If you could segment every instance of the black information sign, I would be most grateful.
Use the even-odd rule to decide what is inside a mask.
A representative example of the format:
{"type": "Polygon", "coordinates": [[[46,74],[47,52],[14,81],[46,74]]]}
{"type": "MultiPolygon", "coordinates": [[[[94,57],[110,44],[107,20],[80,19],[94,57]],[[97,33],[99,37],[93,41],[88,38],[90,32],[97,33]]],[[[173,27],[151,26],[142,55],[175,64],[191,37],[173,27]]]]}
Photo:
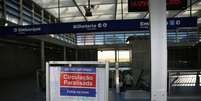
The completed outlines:
{"type": "MultiPolygon", "coordinates": [[[[128,12],[135,12],[148,11],[149,7],[148,8],[149,2],[148,4],[149,0],[128,0],[128,12]]],[[[187,0],[167,0],[167,10],[185,10],[187,7],[187,0]]]]}

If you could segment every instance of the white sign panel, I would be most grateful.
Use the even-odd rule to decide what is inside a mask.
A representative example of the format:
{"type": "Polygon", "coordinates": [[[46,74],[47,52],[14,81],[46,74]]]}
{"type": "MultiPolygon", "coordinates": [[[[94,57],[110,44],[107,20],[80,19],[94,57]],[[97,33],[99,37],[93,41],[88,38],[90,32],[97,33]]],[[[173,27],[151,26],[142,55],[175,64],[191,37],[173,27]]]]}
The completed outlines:
{"type": "Polygon", "coordinates": [[[95,68],[89,67],[91,68],[83,67],[71,67],[55,66],[51,66],[53,67],[49,67],[49,80],[49,101],[105,101],[105,97],[107,96],[105,92],[107,86],[106,79],[106,75],[105,68],[95,68]]]}

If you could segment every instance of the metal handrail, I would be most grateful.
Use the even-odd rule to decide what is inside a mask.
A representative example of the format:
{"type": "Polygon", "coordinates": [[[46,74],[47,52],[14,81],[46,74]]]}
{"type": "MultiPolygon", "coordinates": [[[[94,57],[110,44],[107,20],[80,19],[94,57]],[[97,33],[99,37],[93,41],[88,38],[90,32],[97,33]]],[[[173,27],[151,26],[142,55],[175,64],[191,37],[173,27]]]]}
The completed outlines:
{"type": "Polygon", "coordinates": [[[201,69],[195,69],[193,70],[168,70],[168,72],[201,72],[201,69]]]}
{"type": "MultiPolygon", "coordinates": [[[[170,96],[171,92],[172,83],[173,85],[175,80],[176,81],[178,78],[180,74],[181,76],[185,74],[181,74],[181,73],[190,72],[195,72],[197,73],[192,75],[200,75],[201,73],[201,69],[195,69],[193,70],[168,70],[168,93],[170,96]],[[177,77],[173,78],[173,80],[169,78],[174,77],[172,76],[176,76],[177,77]],[[176,71],[176,74],[171,75],[171,73],[175,73],[176,71]]],[[[187,74],[184,75],[188,75],[189,74],[187,74]]]]}
{"type": "MultiPolygon", "coordinates": [[[[97,33],[89,34],[81,34],[77,35],[77,41],[78,45],[98,45],[117,44],[127,44],[126,41],[129,36],[141,36],[148,37],[151,35],[147,32],[133,32],[125,33],[127,32],[123,32],[121,33],[101,33],[95,34],[97,33]]],[[[198,43],[201,38],[201,36],[198,32],[192,31],[194,32],[169,32],[167,35],[167,40],[169,44],[185,44],[192,43],[190,44],[197,43],[198,43]]]]}

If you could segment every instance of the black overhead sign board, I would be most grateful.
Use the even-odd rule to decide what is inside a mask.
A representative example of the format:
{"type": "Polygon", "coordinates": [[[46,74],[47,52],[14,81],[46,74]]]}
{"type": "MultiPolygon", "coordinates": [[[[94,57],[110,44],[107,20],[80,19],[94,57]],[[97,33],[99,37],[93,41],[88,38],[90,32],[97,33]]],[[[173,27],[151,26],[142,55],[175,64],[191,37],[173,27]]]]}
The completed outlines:
{"type": "MultiPolygon", "coordinates": [[[[128,0],[128,12],[135,12],[148,11],[149,7],[148,8],[149,3],[149,0],[128,0]]],[[[187,0],[167,0],[167,10],[185,10],[187,7],[187,0]]]]}
{"type": "MultiPolygon", "coordinates": [[[[13,35],[33,35],[46,34],[50,34],[71,33],[77,33],[96,32],[115,31],[144,31],[149,30],[150,26],[149,19],[134,19],[130,20],[120,20],[100,21],[96,21],[82,22],[64,23],[48,24],[36,25],[18,26],[14,26],[0,27],[0,36],[13,35]]],[[[182,27],[196,27],[197,25],[197,17],[182,17],[178,18],[168,18],[167,21],[167,29],[171,29],[173,30],[182,27]]]]}

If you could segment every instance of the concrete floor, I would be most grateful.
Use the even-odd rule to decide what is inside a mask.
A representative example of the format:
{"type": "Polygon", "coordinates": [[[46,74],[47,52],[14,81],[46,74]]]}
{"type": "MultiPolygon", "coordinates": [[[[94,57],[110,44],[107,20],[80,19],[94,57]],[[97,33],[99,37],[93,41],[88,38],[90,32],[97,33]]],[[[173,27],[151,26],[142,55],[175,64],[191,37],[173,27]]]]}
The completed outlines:
{"type": "MultiPolygon", "coordinates": [[[[2,80],[1,79],[0,88],[0,95],[1,99],[0,101],[44,101],[46,100],[45,95],[45,93],[40,92],[37,88],[36,80],[34,76],[25,76],[23,77],[19,77],[14,79],[2,80]]],[[[127,91],[120,94],[115,94],[114,92],[110,91],[110,97],[109,101],[150,101],[150,97],[148,96],[151,94],[143,91],[127,91]]],[[[178,97],[174,96],[168,98],[168,101],[201,101],[201,94],[200,92],[200,96],[194,97],[186,96],[182,96],[178,97]]]]}
{"type": "Polygon", "coordinates": [[[0,92],[1,100],[0,101],[45,101],[45,93],[40,92],[37,88],[37,84],[35,79],[34,76],[23,76],[25,77],[20,77],[12,79],[2,80],[1,81],[0,88],[0,92]]]}

